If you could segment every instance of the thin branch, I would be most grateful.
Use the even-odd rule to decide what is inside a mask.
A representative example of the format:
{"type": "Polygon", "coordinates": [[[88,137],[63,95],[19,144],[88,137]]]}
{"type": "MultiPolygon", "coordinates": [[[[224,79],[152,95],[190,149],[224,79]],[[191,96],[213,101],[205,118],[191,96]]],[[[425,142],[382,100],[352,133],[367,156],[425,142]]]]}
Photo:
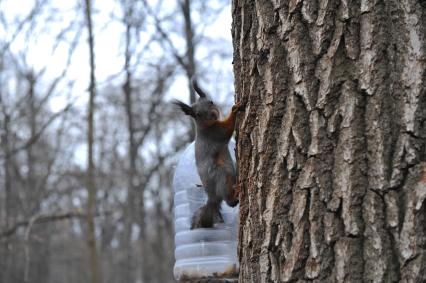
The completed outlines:
{"type": "MultiPolygon", "coordinates": [[[[11,236],[21,227],[25,227],[30,225],[46,223],[65,220],[69,219],[80,218],[78,219],[87,217],[87,213],[75,212],[66,212],[66,213],[46,215],[38,214],[35,219],[31,218],[28,220],[24,220],[16,222],[12,227],[0,232],[0,239],[5,238],[11,236]]],[[[101,216],[106,216],[112,213],[109,211],[105,211],[101,213],[99,212],[94,215],[98,217],[101,216]]]]}
{"type": "Polygon", "coordinates": [[[146,9],[148,14],[154,19],[155,26],[157,30],[161,36],[167,43],[170,49],[172,54],[175,58],[177,62],[181,65],[184,70],[188,70],[188,65],[185,61],[183,56],[180,55],[178,51],[175,47],[172,41],[168,35],[164,30],[161,25],[161,21],[160,20],[156,15],[156,14],[149,5],[146,0],[142,1],[146,9]]]}
{"type": "Polygon", "coordinates": [[[49,119],[40,129],[40,130],[27,140],[23,145],[16,147],[12,149],[8,152],[1,154],[0,153],[0,158],[4,158],[7,156],[11,157],[10,156],[14,155],[20,151],[26,149],[31,146],[36,142],[37,142],[46,129],[48,127],[59,117],[64,113],[70,110],[75,102],[70,102],[65,108],[60,111],[59,111],[52,115],[49,119]]]}
{"type": "Polygon", "coordinates": [[[148,121],[143,128],[135,129],[135,132],[144,132],[138,139],[137,138],[135,144],[138,149],[144,142],[147,137],[150,133],[154,120],[157,119],[156,111],[158,107],[162,102],[162,97],[164,90],[166,87],[167,79],[171,77],[174,71],[173,69],[169,69],[162,77],[160,77],[156,83],[156,86],[153,92],[152,101],[149,111],[147,115],[148,121]]]}
{"type": "Polygon", "coordinates": [[[27,16],[20,22],[9,40],[2,46],[1,47],[0,54],[1,58],[7,50],[8,50],[10,46],[22,30],[27,22],[31,22],[34,18],[39,12],[43,6],[47,1],[43,0],[41,1],[36,2],[33,8],[27,16]]]}
{"type": "Polygon", "coordinates": [[[67,74],[69,69],[69,67],[71,64],[73,55],[78,43],[79,42],[82,31],[81,27],[80,27],[72,41],[69,50],[68,54],[67,61],[64,68],[59,76],[53,80],[52,84],[49,87],[45,95],[41,100],[39,104],[38,108],[39,110],[42,106],[49,98],[54,92],[57,86],[67,74]]]}

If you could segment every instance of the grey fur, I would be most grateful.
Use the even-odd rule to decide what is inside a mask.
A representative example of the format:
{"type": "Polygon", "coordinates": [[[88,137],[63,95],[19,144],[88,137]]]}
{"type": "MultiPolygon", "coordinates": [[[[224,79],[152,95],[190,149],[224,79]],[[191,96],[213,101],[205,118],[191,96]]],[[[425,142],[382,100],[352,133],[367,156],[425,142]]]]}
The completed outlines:
{"type": "Polygon", "coordinates": [[[205,126],[210,122],[220,119],[220,113],[218,108],[198,86],[193,79],[194,88],[200,95],[200,99],[195,103],[189,106],[179,101],[175,102],[182,110],[186,114],[192,116],[196,124],[195,155],[197,170],[204,188],[208,197],[207,203],[196,211],[192,219],[191,229],[198,228],[206,228],[213,227],[214,223],[223,222],[223,219],[220,213],[220,206],[223,199],[232,207],[238,204],[238,200],[235,200],[228,189],[229,184],[226,182],[231,182],[232,186],[236,181],[236,172],[228,147],[228,143],[231,137],[225,128],[205,126]]]}

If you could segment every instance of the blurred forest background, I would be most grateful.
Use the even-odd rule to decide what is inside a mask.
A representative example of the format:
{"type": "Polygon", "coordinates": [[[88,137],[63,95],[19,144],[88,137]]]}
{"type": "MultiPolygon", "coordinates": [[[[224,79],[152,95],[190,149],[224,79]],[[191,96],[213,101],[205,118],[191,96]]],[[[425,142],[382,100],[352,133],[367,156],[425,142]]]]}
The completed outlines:
{"type": "Polygon", "coordinates": [[[229,1],[178,0],[174,1],[148,0],[57,1],[51,0],[2,0],[0,6],[0,281],[5,283],[26,282],[171,282],[174,259],[172,199],[172,174],[179,154],[192,138],[191,121],[172,108],[170,98],[178,98],[187,102],[195,98],[189,86],[189,78],[196,74],[201,84],[226,111],[233,101],[231,26],[231,9],[229,1]]]}

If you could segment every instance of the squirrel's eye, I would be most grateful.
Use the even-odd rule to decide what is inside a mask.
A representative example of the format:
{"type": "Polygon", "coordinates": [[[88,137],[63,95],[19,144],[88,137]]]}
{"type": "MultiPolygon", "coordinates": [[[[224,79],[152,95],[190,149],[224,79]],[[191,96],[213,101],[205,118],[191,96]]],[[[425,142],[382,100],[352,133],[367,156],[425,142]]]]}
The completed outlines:
{"type": "Polygon", "coordinates": [[[213,102],[213,101],[210,100],[209,103],[211,105],[215,104],[213,102]]]}

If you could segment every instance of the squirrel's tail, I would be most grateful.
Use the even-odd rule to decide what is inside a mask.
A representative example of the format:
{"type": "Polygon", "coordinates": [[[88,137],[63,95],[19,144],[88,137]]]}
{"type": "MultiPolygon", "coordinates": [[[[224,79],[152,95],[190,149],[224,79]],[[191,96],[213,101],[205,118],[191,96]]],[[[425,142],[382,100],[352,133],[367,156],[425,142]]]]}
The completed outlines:
{"type": "Polygon", "coordinates": [[[194,214],[192,218],[191,229],[200,228],[212,228],[214,223],[224,222],[222,216],[220,212],[220,201],[219,203],[211,202],[207,202],[204,206],[200,207],[194,214]]]}

